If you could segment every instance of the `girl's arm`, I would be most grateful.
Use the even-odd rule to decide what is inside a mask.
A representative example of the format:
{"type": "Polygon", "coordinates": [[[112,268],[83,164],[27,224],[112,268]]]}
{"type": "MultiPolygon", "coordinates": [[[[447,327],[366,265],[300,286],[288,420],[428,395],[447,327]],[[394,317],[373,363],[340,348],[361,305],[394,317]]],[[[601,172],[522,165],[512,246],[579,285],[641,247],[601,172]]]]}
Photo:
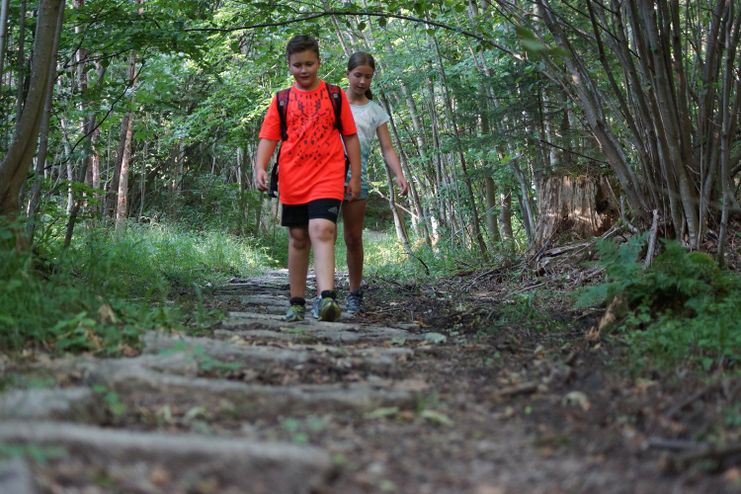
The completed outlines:
{"type": "Polygon", "coordinates": [[[390,136],[387,123],[384,123],[377,128],[377,134],[381,148],[382,155],[387,166],[394,174],[396,178],[396,182],[402,195],[406,195],[409,189],[409,185],[403,173],[399,159],[393,147],[390,136]]]}
{"type": "Polygon", "coordinates": [[[342,136],[343,138],[347,154],[350,162],[351,178],[348,187],[348,193],[351,199],[356,199],[359,195],[361,191],[361,167],[360,146],[357,134],[355,134],[342,136]]]}

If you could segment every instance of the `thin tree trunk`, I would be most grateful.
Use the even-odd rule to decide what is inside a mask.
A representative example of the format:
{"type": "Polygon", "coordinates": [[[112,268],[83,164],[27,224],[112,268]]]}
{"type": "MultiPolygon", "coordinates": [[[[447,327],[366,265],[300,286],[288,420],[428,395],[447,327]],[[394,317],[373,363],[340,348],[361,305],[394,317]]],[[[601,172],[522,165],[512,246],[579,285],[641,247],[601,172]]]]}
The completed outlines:
{"type": "Polygon", "coordinates": [[[22,0],[20,4],[18,41],[17,58],[17,73],[16,102],[16,123],[20,120],[24,105],[25,77],[26,68],[25,51],[25,20],[27,12],[27,4],[26,0],[22,0]]]}
{"type": "Polygon", "coordinates": [[[7,48],[8,28],[9,0],[0,0],[0,92],[2,91],[4,71],[5,52],[7,48]]]}
{"type": "Polygon", "coordinates": [[[530,200],[528,183],[522,171],[517,164],[515,160],[510,161],[510,168],[515,176],[520,187],[521,196],[520,200],[522,208],[523,222],[529,243],[532,244],[535,232],[535,219],[530,200]]]}
{"type": "Polygon", "coordinates": [[[34,44],[34,56],[32,62],[29,88],[21,116],[17,122],[13,141],[6,155],[0,164],[0,216],[4,215],[11,221],[16,217],[19,210],[19,193],[35,152],[46,99],[50,91],[49,80],[52,76],[56,65],[56,54],[58,37],[61,31],[64,2],[60,0],[41,0],[38,10],[37,29],[34,44]]]}
{"type": "Polygon", "coordinates": [[[497,186],[493,179],[489,176],[485,176],[486,209],[486,220],[490,238],[492,243],[497,245],[501,240],[497,218],[497,206],[496,202],[497,192],[497,186]]]}
{"type": "Polygon", "coordinates": [[[39,134],[39,144],[34,172],[33,182],[30,192],[26,210],[26,214],[29,221],[27,227],[27,239],[32,246],[35,232],[36,222],[36,214],[40,201],[40,193],[45,174],[46,162],[48,151],[49,123],[51,114],[53,88],[55,84],[55,78],[50,76],[49,83],[39,134]]]}
{"type": "MultiPolygon", "coordinates": [[[[134,114],[131,109],[128,109],[122,122],[121,131],[121,140],[119,144],[116,167],[114,173],[119,177],[116,181],[116,201],[114,218],[117,229],[121,227],[128,214],[128,182],[132,143],[134,114]]],[[[136,54],[132,51],[129,56],[129,86],[132,87],[135,83],[137,58],[136,54]]]]}
{"type": "Polygon", "coordinates": [[[455,112],[453,110],[452,100],[449,92],[447,78],[444,67],[437,40],[433,34],[431,39],[437,59],[439,72],[443,88],[444,100],[446,112],[446,118],[451,126],[456,147],[458,153],[465,187],[468,197],[469,205],[472,217],[471,221],[473,237],[478,245],[479,251],[484,260],[488,261],[489,257],[485,242],[482,235],[480,225],[480,219],[474,193],[470,175],[468,169],[463,146],[460,139],[459,128],[455,112]]]}
{"type": "Polygon", "coordinates": [[[391,127],[399,152],[400,160],[405,174],[408,178],[412,205],[416,214],[412,216],[412,222],[418,236],[422,237],[429,246],[432,246],[431,236],[428,224],[426,220],[422,203],[409,166],[409,158],[403,145],[394,119],[389,110],[389,102],[384,98],[384,103],[389,114],[391,127]]]}
{"type": "Polygon", "coordinates": [[[131,157],[133,129],[133,113],[129,110],[127,113],[124,140],[122,143],[122,154],[119,161],[119,175],[115,218],[115,224],[117,229],[121,228],[127,217],[128,211],[128,185],[130,161],[131,157]]]}
{"type": "Polygon", "coordinates": [[[397,206],[393,181],[390,170],[387,170],[387,184],[389,189],[388,198],[389,206],[393,217],[397,238],[404,248],[407,253],[411,253],[412,251],[411,247],[404,223],[397,206]]]}
{"type": "Polygon", "coordinates": [[[512,225],[512,194],[510,190],[507,190],[506,193],[501,193],[499,197],[500,198],[499,203],[500,209],[499,224],[501,225],[503,241],[512,249],[514,246],[514,237],[512,225]]]}

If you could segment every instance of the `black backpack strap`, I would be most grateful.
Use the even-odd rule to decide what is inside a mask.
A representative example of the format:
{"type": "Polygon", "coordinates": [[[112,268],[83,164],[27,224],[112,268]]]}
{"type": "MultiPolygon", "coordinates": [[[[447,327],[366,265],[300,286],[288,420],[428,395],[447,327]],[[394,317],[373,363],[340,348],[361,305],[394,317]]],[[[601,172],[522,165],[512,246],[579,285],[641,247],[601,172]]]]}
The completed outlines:
{"type": "Polygon", "coordinates": [[[327,90],[334,110],[335,118],[335,123],[334,127],[342,134],[342,123],[341,119],[342,101],[341,91],[339,86],[334,85],[326,83],[327,90]]]}
{"type": "Polygon", "coordinates": [[[278,114],[279,114],[281,140],[286,141],[288,137],[287,132],[287,108],[290,96],[290,86],[289,88],[279,91],[276,94],[278,114]]]}
{"type": "MultiPolygon", "coordinates": [[[[290,88],[276,92],[277,108],[279,116],[281,140],[286,141],[288,137],[287,132],[287,110],[290,94],[290,88]]],[[[278,197],[277,191],[278,189],[278,172],[280,156],[280,148],[271,172],[268,194],[271,197],[278,197]]]]}

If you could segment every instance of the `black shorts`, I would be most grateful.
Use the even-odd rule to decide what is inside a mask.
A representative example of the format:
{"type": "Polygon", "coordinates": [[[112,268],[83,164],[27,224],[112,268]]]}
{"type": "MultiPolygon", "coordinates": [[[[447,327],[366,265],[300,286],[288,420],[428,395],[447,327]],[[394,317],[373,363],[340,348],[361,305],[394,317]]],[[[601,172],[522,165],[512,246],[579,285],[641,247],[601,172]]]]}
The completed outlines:
{"type": "Polygon", "coordinates": [[[337,224],[338,215],[340,210],[341,201],[336,199],[318,199],[305,204],[293,205],[282,205],[282,211],[281,226],[292,227],[308,226],[310,219],[327,219],[337,224]]]}

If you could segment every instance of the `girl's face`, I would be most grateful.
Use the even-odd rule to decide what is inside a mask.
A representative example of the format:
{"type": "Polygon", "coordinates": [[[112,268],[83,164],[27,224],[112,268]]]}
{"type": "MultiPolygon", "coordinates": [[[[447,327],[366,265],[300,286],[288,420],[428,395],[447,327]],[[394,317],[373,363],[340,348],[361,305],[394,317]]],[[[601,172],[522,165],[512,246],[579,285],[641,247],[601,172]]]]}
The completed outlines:
{"type": "Polygon", "coordinates": [[[348,72],[348,76],[350,89],[357,96],[365,95],[366,90],[370,88],[374,71],[369,65],[359,65],[348,72]]]}
{"type": "Polygon", "coordinates": [[[317,74],[320,64],[319,58],[315,52],[311,50],[307,50],[291,54],[288,60],[289,70],[295,79],[298,87],[303,90],[311,90],[316,88],[319,83],[317,74]]]}

